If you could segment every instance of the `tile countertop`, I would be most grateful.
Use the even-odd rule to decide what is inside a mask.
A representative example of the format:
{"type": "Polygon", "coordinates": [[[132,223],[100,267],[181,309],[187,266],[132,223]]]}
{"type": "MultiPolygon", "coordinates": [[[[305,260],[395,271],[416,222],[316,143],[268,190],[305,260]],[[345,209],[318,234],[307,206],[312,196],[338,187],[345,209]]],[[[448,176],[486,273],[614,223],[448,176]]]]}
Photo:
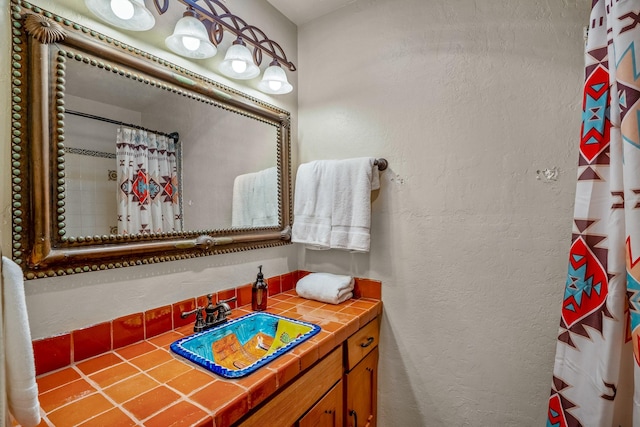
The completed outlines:
{"type": "MultiPolygon", "coordinates": [[[[171,352],[169,346],[173,341],[193,333],[192,325],[184,326],[149,339],[74,364],[70,366],[38,377],[39,397],[43,418],[40,426],[64,427],[69,426],[195,426],[222,427],[230,425],[288,383],[301,372],[323,357],[363,326],[382,312],[382,302],[371,298],[352,299],[336,306],[298,297],[293,290],[269,297],[268,312],[317,324],[322,328],[320,333],[253,373],[241,379],[227,379],[216,375],[171,352]]],[[[243,306],[233,310],[230,319],[250,313],[250,306],[243,306]]]]}

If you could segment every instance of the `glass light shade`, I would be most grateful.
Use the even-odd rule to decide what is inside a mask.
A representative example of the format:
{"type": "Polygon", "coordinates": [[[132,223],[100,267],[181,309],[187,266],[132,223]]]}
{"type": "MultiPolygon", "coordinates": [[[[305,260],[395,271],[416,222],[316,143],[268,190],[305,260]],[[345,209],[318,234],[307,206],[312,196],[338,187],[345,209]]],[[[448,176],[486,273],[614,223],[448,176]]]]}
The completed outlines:
{"type": "Polygon", "coordinates": [[[143,0],[85,0],[85,4],[92,13],[102,20],[116,27],[133,31],[145,31],[151,29],[155,24],[155,19],[151,12],[146,8],[143,0]]]}
{"type": "Polygon", "coordinates": [[[236,41],[226,52],[225,58],[219,67],[221,73],[231,78],[244,80],[247,79],[251,79],[259,75],[260,71],[259,67],[254,62],[250,50],[241,42],[236,41]]]}
{"type": "Polygon", "coordinates": [[[264,72],[262,80],[259,82],[258,87],[262,92],[270,94],[285,94],[291,92],[293,88],[288,82],[285,72],[277,62],[272,62],[270,66],[264,72]]]}
{"type": "Polygon", "coordinates": [[[110,6],[114,14],[119,18],[125,20],[129,20],[134,16],[135,12],[133,4],[128,0],[111,0],[110,6]]]}
{"type": "Polygon", "coordinates": [[[173,34],[165,39],[165,43],[169,49],[182,56],[198,59],[202,59],[212,57],[217,53],[217,49],[210,40],[206,28],[202,22],[193,16],[193,12],[187,11],[185,14],[176,24],[173,34]]]}

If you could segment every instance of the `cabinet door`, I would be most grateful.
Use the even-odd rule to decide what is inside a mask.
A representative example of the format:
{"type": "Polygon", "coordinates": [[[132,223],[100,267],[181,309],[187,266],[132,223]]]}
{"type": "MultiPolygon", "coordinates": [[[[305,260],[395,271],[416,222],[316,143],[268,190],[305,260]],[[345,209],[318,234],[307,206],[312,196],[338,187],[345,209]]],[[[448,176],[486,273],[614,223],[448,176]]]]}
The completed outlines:
{"type": "Polygon", "coordinates": [[[306,415],[299,420],[298,427],[339,427],[342,425],[343,413],[343,382],[340,380],[306,415]]]}
{"type": "Polygon", "coordinates": [[[346,387],[346,402],[345,425],[349,427],[376,427],[377,401],[377,377],[378,349],[377,347],[349,372],[345,375],[346,387]]]}

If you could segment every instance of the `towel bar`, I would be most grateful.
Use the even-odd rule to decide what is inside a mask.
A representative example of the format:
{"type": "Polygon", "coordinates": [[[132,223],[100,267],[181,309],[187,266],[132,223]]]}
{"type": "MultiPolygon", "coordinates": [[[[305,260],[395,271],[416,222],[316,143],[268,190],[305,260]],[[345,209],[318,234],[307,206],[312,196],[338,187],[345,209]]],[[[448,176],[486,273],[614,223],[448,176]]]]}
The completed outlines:
{"type": "Polygon", "coordinates": [[[379,171],[384,171],[388,166],[388,162],[387,160],[383,158],[379,158],[374,161],[374,165],[377,165],[379,171]]]}

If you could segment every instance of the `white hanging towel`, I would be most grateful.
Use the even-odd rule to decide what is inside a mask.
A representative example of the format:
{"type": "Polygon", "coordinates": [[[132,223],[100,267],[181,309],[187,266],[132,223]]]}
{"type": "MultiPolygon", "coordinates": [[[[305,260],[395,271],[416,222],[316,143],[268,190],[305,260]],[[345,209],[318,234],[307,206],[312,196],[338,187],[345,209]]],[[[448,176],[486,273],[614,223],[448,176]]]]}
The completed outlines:
{"type": "Polygon", "coordinates": [[[369,252],[370,245],[371,191],[379,188],[379,174],[375,165],[375,158],[355,158],[343,160],[329,160],[315,161],[300,165],[296,178],[296,187],[294,201],[294,219],[292,231],[292,242],[306,244],[309,249],[342,249],[357,252],[369,252]]]}
{"type": "Polygon", "coordinates": [[[345,301],[353,296],[354,282],[354,278],[350,276],[330,274],[331,273],[311,273],[298,281],[296,285],[296,291],[298,295],[304,298],[311,299],[327,303],[338,304],[345,301]]]}
{"type": "Polygon", "coordinates": [[[0,389],[2,396],[3,403],[18,423],[24,427],[37,426],[40,422],[40,408],[38,400],[38,389],[35,377],[35,366],[24,291],[23,273],[20,267],[8,258],[2,256],[2,275],[1,286],[2,310],[0,317],[2,317],[3,331],[0,342],[0,351],[4,359],[4,363],[0,367],[3,372],[4,381],[0,389]]]}
{"type": "Polygon", "coordinates": [[[276,226],[279,222],[278,211],[278,194],[277,167],[272,167],[261,171],[240,175],[234,179],[232,206],[232,227],[236,228],[276,226]]]}
{"type": "Polygon", "coordinates": [[[371,191],[380,187],[378,170],[375,166],[375,158],[357,158],[336,161],[336,169],[333,186],[334,202],[332,208],[330,248],[349,250],[355,252],[369,252],[370,246],[371,198],[371,191]]]}
{"type": "Polygon", "coordinates": [[[313,161],[299,166],[296,176],[294,202],[294,220],[292,228],[292,242],[305,244],[309,249],[329,249],[331,234],[331,215],[333,203],[333,177],[335,173],[334,161],[313,161]]]}

